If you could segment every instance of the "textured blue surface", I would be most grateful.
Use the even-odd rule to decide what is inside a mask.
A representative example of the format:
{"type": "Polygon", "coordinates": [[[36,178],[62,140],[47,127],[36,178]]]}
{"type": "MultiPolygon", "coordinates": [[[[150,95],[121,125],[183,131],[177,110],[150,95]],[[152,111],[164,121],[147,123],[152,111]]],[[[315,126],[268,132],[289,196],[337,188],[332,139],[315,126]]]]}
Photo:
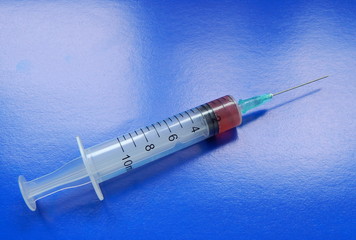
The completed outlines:
{"type": "Polygon", "coordinates": [[[0,2],[0,180],[1,184],[0,207],[0,239],[42,239],[47,238],[70,239],[228,239],[356,239],[356,109],[354,105],[356,89],[356,4],[351,1],[247,1],[241,2],[141,1],[7,1],[0,2]],[[105,199],[100,203],[91,186],[61,192],[38,202],[38,211],[30,212],[24,203],[17,186],[17,178],[21,173],[29,180],[50,172],[79,155],[75,139],[78,134],[87,147],[221,96],[231,94],[238,99],[276,91],[326,75],[332,75],[329,79],[279,97],[244,118],[245,123],[237,129],[165,158],[125,176],[101,184],[105,199]]]}

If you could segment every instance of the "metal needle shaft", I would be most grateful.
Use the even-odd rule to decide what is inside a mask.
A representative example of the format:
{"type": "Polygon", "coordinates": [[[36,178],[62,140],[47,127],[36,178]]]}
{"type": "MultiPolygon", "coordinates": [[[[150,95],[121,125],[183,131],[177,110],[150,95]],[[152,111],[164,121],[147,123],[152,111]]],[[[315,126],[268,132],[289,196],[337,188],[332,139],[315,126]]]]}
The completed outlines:
{"type": "Polygon", "coordinates": [[[325,76],[308,82],[302,84],[288,89],[272,94],[274,96],[281,94],[294,89],[298,88],[311,83],[321,80],[328,77],[329,76],[325,76]]]}

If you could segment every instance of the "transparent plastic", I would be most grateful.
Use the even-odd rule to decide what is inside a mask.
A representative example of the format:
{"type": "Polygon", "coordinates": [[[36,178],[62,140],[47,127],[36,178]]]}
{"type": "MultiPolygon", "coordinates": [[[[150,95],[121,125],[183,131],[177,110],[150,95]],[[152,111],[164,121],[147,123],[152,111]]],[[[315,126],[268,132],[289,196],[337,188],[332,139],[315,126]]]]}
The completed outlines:
{"type": "Polygon", "coordinates": [[[273,94],[265,94],[261,95],[250,98],[243,100],[239,100],[238,104],[240,108],[240,109],[243,114],[250,110],[259,106],[271,100],[273,96],[273,94]]]}
{"type": "Polygon", "coordinates": [[[91,183],[99,199],[103,200],[104,198],[99,185],[100,183],[172,153],[201,141],[215,134],[219,133],[235,126],[241,123],[241,114],[238,107],[231,97],[225,96],[211,106],[206,104],[200,106],[178,114],[156,123],[144,127],[110,140],[86,149],[85,150],[78,136],[77,140],[81,156],[71,161],[52,173],[46,175],[31,181],[26,181],[23,176],[19,176],[18,182],[23,197],[28,207],[34,211],[36,208],[36,201],[40,199],[62,190],[76,187],[91,183]],[[224,126],[222,130],[220,126],[224,126]]]}

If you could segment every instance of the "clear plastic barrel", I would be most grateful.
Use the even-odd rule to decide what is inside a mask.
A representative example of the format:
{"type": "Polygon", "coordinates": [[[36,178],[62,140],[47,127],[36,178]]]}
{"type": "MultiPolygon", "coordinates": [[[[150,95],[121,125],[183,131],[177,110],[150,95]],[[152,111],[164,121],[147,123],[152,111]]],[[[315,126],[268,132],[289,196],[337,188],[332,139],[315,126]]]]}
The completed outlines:
{"type": "Polygon", "coordinates": [[[197,107],[180,113],[161,121],[146,126],[108,141],[86,149],[83,148],[79,139],[78,142],[82,156],[73,160],[59,169],[49,174],[31,181],[27,182],[22,175],[18,178],[21,191],[25,201],[31,210],[35,210],[36,206],[35,201],[39,199],[64,189],[80,186],[91,182],[100,200],[104,199],[98,184],[107,180],[177,151],[184,148],[192,145],[209,137],[225,131],[241,124],[241,113],[238,106],[231,96],[226,96],[197,107]]]}

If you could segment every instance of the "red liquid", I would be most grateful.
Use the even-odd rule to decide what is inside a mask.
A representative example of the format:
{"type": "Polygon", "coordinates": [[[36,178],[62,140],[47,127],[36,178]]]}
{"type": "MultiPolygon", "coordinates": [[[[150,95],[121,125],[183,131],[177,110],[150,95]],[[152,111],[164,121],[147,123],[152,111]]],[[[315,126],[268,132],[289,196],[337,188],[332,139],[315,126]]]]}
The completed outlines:
{"type": "Polygon", "coordinates": [[[219,127],[219,133],[221,133],[240,125],[242,122],[242,115],[240,110],[238,106],[234,100],[232,96],[228,95],[223,97],[222,97],[207,103],[213,110],[217,118],[219,127]]]}

